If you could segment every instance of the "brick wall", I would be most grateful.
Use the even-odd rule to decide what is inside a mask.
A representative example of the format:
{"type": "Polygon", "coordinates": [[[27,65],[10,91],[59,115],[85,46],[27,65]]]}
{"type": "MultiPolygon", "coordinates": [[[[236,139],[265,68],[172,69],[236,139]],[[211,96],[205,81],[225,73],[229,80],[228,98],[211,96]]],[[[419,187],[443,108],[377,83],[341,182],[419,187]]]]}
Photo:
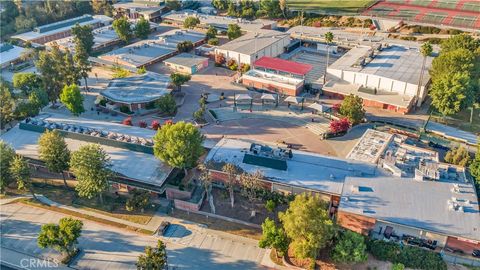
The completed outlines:
{"type": "Polygon", "coordinates": [[[203,199],[197,204],[186,201],[175,199],[174,201],[174,205],[176,209],[180,209],[182,210],[195,212],[193,211],[199,211],[201,204],[203,201],[203,199]]]}
{"type": "Polygon", "coordinates": [[[274,85],[266,84],[252,80],[244,78],[242,80],[242,84],[246,85],[244,86],[254,87],[258,89],[262,89],[274,92],[291,96],[297,96],[301,91],[301,89],[288,88],[276,86],[274,85]]]}
{"type": "Polygon", "coordinates": [[[176,200],[174,199],[183,200],[189,200],[191,197],[191,192],[187,191],[183,191],[173,188],[171,188],[167,187],[165,191],[166,191],[166,198],[170,200],[176,200]]]}
{"type": "MultiPolygon", "coordinates": [[[[366,107],[370,107],[383,109],[396,112],[403,114],[405,114],[409,112],[410,111],[410,107],[406,108],[401,108],[394,105],[387,104],[371,100],[364,99],[362,104],[366,107]]],[[[343,99],[344,95],[336,93],[330,92],[324,90],[323,93],[326,96],[338,99],[343,99]]]]}
{"type": "Polygon", "coordinates": [[[345,228],[349,229],[358,233],[365,234],[366,236],[370,230],[374,228],[376,220],[373,218],[371,218],[359,215],[343,212],[340,210],[337,215],[337,223],[341,226],[345,228]]]}

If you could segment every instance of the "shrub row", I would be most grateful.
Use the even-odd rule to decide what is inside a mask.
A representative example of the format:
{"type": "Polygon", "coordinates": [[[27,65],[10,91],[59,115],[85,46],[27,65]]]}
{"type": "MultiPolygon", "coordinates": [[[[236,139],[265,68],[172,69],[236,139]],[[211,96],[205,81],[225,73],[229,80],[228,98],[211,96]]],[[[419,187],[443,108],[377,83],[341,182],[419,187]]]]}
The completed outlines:
{"type": "Polygon", "coordinates": [[[447,266],[446,264],[438,253],[411,246],[401,246],[392,242],[387,242],[380,240],[369,240],[367,243],[367,249],[377,259],[394,263],[400,263],[410,268],[431,270],[429,269],[446,270],[447,266]]]}

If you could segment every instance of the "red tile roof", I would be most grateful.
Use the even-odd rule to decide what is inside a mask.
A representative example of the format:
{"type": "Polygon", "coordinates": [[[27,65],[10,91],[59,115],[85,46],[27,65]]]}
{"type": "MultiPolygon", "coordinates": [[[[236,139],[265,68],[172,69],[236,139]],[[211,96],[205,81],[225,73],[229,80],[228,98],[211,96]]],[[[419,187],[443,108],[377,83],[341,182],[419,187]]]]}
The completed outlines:
{"type": "Polygon", "coordinates": [[[266,57],[265,56],[254,62],[254,66],[259,67],[290,73],[298,75],[304,75],[308,73],[312,69],[311,65],[295,62],[278,58],[266,57]]]}

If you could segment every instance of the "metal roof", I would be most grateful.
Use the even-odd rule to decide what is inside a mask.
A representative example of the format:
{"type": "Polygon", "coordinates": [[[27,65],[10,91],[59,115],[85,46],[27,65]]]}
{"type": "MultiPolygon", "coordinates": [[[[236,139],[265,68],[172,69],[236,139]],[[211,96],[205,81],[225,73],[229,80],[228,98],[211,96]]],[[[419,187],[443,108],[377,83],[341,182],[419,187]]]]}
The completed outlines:
{"type": "Polygon", "coordinates": [[[289,40],[289,34],[273,30],[266,30],[260,29],[257,33],[251,32],[244,35],[225,44],[218,47],[217,50],[222,50],[231,51],[243,54],[250,55],[254,54],[275,43],[283,39],[288,38],[289,40]]]}
{"type": "Polygon", "coordinates": [[[144,103],[153,101],[171,92],[168,88],[170,81],[170,76],[148,72],[143,75],[116,79],[112,80],[104,91],[100,92],[101,95],[112,101],[130,104],[133,103],[144,103]]]}
{"type": "Polygon", "coordinates": [[[280,71],[294,74],[299,75],[306,75],[313,67],[310,65],[296,62],[282,59],[278,58],[264,56],[262,57],[254,63],[254,67],[260,67],[280,71]]]}
{"type": "Polygon", "coordinates": [[[165,62],[163,63],[171,63],[177,65],[188,67],[196,66],[206,61],[208,61],[208,58],[203,57],[192,54],[186,53],[182,53],[163,61],[165,62]]]}
{"type": "Polygon", "coordinates": [[[227,162],[239,166],[243,171],[252,173],[258,170],[260,170],[266,179],[276,182],[284,184],[327,193],[340,195],[345,178],[349,176],[360,176],[372,178],[382,175],[382,171],[378,170],[375,165],[360,162],[347,160],[303,151],[292,150],[292,158],[286,159],[287,170],[283,170],[257,164],[257,165],[245,163],[244,158],[247,151],[252,146],[252,141],[229,139],[224,138],[214,146],[207,156],[206,161],[206,165],[210,162],[217,163],[227,162]]]}
{"type": "Polygon", "coordinates": [[[374,218],[380,220],[444,234],[457,236],[480,241],[480,224],[479,205],[474,186],[469,182],[418,181],[408,178],[396,178],[390,177],[371,179],[348,177],[343,188],[339,210],[350,213],[374,218]],[[458,207],[451,208],[454,202],[458,207]]]}

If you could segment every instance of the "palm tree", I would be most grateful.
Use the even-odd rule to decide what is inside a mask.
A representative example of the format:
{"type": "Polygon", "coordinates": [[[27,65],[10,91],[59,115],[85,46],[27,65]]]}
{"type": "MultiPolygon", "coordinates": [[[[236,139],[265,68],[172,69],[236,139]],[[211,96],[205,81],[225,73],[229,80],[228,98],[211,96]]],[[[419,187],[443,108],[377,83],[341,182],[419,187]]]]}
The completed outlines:
{"type": "Polygon", "coordinates": [[[327,57],[324,74],[323,81],[323,85],[325,85],[326,81],[327,72],[327,68],[329,63],[329,48],[331,43],[332,43],[334,36],[332,32],[329,32],[325,33],[324,37],[327,44],[327,57]]]}
{"type": "Polygon", "coordinates": [[[417,106],[419,105],[418,103],[420,92],[421,86],[423,79],[427,57],[431,55],[433,50],[431,43],[427,41],[428,42],[423,43],[420,49],[420,51],[423,56],[423,61],[421,70],[418,84],[417,89],[416,96],[417,106]]]}

